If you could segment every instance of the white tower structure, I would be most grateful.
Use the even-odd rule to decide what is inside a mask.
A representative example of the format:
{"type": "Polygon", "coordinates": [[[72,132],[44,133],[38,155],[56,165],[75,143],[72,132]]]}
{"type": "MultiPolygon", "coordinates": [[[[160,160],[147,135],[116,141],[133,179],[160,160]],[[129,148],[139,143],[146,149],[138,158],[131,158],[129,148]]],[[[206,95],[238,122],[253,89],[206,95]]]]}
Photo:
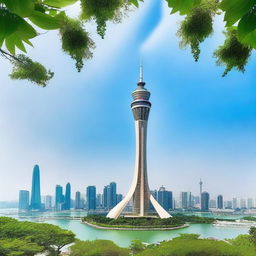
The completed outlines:
{"type": "Polygon", "coordinates": [[[130,200],[132,200],[133,210],[133,216],[144,217],[149,216],[150,209],[150,201],[160,218],[167,218],[172,217],[156,200],[150,193],[148,182],[147,171],[146,142],[147,144],[147,128],[148,118],[151,106],[149,99],[151,93],[144,88],[145,84],[143,81],[143,70],[141,64],[140,69],[140,79],[136,86],[138,86],[132,94],[133,99],[131,107],[135,121],[136,141],[136,152],[135,169],[132,184],[125,198],[120,202],[108,213],[107,217],[115,219],[119,217],[130,200]]]}

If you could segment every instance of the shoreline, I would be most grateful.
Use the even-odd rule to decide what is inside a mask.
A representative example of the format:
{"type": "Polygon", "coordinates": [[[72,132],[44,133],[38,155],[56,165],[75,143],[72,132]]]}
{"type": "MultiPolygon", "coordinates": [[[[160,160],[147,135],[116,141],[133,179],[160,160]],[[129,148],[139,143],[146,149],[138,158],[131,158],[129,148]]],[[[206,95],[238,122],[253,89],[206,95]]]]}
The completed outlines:
{"type": "Polygon", "coordinates": [[[189,224],[185,224],[181,226],[174,227],[158,228],[141,228],[133,227],[135,228],[119,227],[107,227],[99,226],[95,224],[90,223],[85,221],[82,221],[80,222],[94,228],[106,230],[123,230],[130,231],[128,230],[137,231],[162,231],[175,230],[189,227],[190,226],[189,224]]]}

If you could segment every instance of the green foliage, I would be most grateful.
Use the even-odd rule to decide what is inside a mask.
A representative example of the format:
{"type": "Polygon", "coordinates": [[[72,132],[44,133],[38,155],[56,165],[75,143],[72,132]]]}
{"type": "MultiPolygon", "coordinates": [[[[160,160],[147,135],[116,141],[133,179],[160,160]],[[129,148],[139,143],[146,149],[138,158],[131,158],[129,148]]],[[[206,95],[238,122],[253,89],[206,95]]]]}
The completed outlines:
{"type": "Polygon", "coordinates": [[[32,256],[38,253],[43,251],[43,247],[36,244],[37,243],[32,243],[25,240],[15,239],[0,239],[0,255],[3,256],[32,256]]]}
{"type": "Polygon", "coordinates": [[[103,38],[104,38],[106,30],[106,22],[108,21],[112,21],[116,22],[120,21],[121,12],[121,8],[126,5],[124,0],[81,0],[82,13],[81,17],[86,20],[91,19],[95,19],[95,20],[97,24],[97,31],[99,35],[103,38]]]}
{"type": "Polygon", "coordinates": [[[256,248],[256,227],[251,227],[249,231],[249,235],[250,235],[249,239],[254,245],[256,248]]]}
{"type": "Polygon", "coordinates": [[[26,79],[39,85],[43,87],[45,87],[50,79],[53,77],[54,73],[49,70],[47,71],[45,67],[41,64],[39,62],[35,62],[33,61],[28,57],[24,55],[20,54],[16,58],[12,60],[13,65],[13,69],[11,75],[10,73],[10,77],[13,79],[19,79],[21,80],[26,79]]]}
{"type": "Polygon", "coordinates": [[[139,240],[133,240],[131,243],[130,247],[129,247],[132,253],[132,254],[136,254],[140,252],[141,252],[146,249],[146,245],[144,244],[139,240]]]}
{"type": "MultiPolygon", "coordinates": [[[[4,217],[0,217],[0,250],[8,250],[12,251],[19,250],[25,252],[22,254],[18,254],[16,255],[26,256],[35,255],[32,252],[35,251],[54,251],[55,255],[59,254],[61,249],[66,245],[75,242],[75,235],[71,231],[65,230],[51,224],[26,222],[20,222],[13,219],[4,217]],[[14,244],[13,240],[18,241],[14,244]],[[29,250],[31,250],[31,255],[29,251],[29,250]]],[[[6,254],[7,255],[14,256],[14,254],[6,254]]],[[[1,252],[0,255],[2,256],[1,252]]]]}
{"type": "Polygon", "coordinates": [[[181,15],[188,14],[194,7],[198,6],[201,2],[201,0],[169,0],[165,0],[168,2],[168,6],[173,9],[171,13],[180,12],[181,15]]]}
{"type": "Polygon", "coordinates": [[[217,58],[217,62],[216,60],[217,65],[222,65],[226,66],[226,68],[223,74],[223,78],[226,74],[234,68],[238,70],[239,71],[244,72],[245,70],[245,65],[246,65],[251,54],[252,49],[249,47],[244,45],[240,42],[239,41],[237,37],[237,30],[233,28],[225,32],[226,38],[226,39],[223,45],[218,48],[214,53],[214,57],[217,58]]]}
{"type": "Polygon", "coordinates": [[[242,218],[243,220],[252,221],[256,221],[256,217],[251,216],[247,216],[242,218]]]}
{"type": "Polygon", "coordinates": [[[84,221],[95,224],[100,226],[115,227],[133,228],[132,227],[144,228],[148,227],[149,228],[159,228],[178,227],[183,225],[188,222],[189,223],[205,223],[210,224],[214,222],[216,220],[213,218],[202,217],[196,216],[188,216],[180,214],[179,214],[169,218],[165,219],[145,217],[143,218],[132,218],[120,217],[116,219],[106,218],[105,216],[97,215],[89,215],[83,219],[84,221]]]}
{"type": "Polygon", "coordinates": [[[189,45],[190,45],[193,56],[196,62],[197,61],[198,61],[200,53],[199,44],[205,40],[208,36],[212,34],[213,30],[213,25],[212,12],[207,8],[201,6],[193,9],[190,14],[186,17],[184,21],[182,22],[177,34],[181,38],[180,47],[183,48],[189,45]]]}
{"type": "Polygon", "coordinates": [[[184,240],[195,240],[199,239],[200,235],[198,234],[191,234],[183,233],[185,234],[180,234],[179,237],[173,238],[173,240],[181,240],[179,239],[184,240]]]}
{"type": "Polygon", "coordinates": [[[184,256],[251,256],[255,255],[255,251],[253,247],[248,247],[244,248],[243,246],[236,246],[228,243],[224,241],[219,241],[207,239],[200,239],[196,236],[190,236],[187,234],[180,237],[167,242],[163,242],[158,246],[152,249],[147,247],[144,251],[136,255],[141,256],[184,256]]]}
{"type": "Polygon", "coordinates": [[[238,38],[242,43],[247,45],[253,48],[256,48],[256,39],[255,41],[256,35],[256,16],[254,12],[249,12],[240,19],[238,26],[238,38]]]}
{"type": "Polygon", "coordinates": [[[220,7],[225,13],[224,19],[226,22],[226,26],[230,27],[231,26],[241,19],[245,14],[251,10],[251,8],[255,6],[256,2],[256,0],[222,0],[220,7]]]}
{"type": "Polygon", "coordinates": [[[111,241],[105,240],[95,240],[93,241],[79,241],[72,245],[70,249],[70,256],[128,256],[129,254],[129,250],[124,248],[121,248],[115,244],[111,241]]]}
{"type": "Polygon", "coordinates": [[[60,8],[68,6],[73,4],[77,2],[79,0],[44,0],[43,4],[44,2],[44,4],[58,8],[60,8]]]}
{"type": "Polygon", "coordinates": [[[67,19],[63,26],[60,29],[60,33],[62,41],[62,47],[63,51],[69,54],[72,58],[76,60],[76,67],[79,72],[80,72],[83,66],[83,60],[92,58],[93,54],[92,55],[91,49],[95,48],[95,44],[94,43],[89,36],[88,32],[87,32],[83,29],[82,24],[80,21],[75,20],[67,19]]]}
{"type": "Polygon", "coordinates": [[[15,54],[15,47],[17,47],[23,51],[25,52],[25,48],[23,44],[23,42],[29,43],[29,39],[30,39],[36,36],[37,34],[34,28],[28,23],[23,19],[16,14],[12,13],[8,10],[5,8],[1,8],[0,6],[0,48],[5,40],[6,47],[9,51],[10,53],[15,54]]]}

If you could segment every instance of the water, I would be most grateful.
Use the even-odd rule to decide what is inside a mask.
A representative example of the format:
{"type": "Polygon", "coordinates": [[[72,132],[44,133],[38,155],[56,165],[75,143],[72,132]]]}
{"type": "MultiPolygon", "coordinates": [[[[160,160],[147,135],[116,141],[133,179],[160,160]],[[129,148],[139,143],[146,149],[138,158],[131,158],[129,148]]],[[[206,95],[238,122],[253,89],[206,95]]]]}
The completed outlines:
{"type": "MultiPolygon", "coordinates": [[[[60,226],[62,228],[70,230],[74,232],[78,238],[82,240],[86,240],[105,239],[113,241],[120,246],[124,247],[128,247],[132,240],[138,239],[144,242],[149,243],[154,243],[159,242],[164,240],[168,240],[177,236],[182,233],[196,233],[200,235],[205,238],[210,237],[219,238],[217,239],[233,238],[239,235],[248,233],[248,228],[242,228],[216,227],[210,224],[193,224],[186,228],[181,229],[177,230],[161,231],[138,231],[106,230],[96,229],[88,226],[82,223],[78,220],[58,219],[52,219],[68,216],[74,217],[75,216],[83,216],[87,214],[84,212],[77,212],[73,211],[69,212],[57,212],[59,213],[52,212],[40,213],[36,212],[32,213],[26,213],[18,214],[17,210],[0,210],[0,216],[7,216],[16,218],[21,220],[40,221],[39,217],[43,217],[42,216],[50,218],[44,222],[60,226]]],[[[239,218],[243,217],[243,215],[232,215],[222,214],[214,215],[206,213],[202,215],[204,216],[222,218],[232,219],[239,218]]]]}

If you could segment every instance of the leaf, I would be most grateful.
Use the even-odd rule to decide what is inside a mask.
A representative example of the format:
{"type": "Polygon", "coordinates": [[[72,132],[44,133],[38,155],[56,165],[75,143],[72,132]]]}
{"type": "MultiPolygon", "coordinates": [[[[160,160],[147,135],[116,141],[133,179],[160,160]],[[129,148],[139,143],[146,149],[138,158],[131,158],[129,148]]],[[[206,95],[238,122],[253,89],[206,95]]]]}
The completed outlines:
{"type": "Polygon", "coordinates": [[[32,0],[3,0],[3,1],[8,9],[12,12],[17,14],[22,17],[28,17],[32,12],[34,8],[34,1],[32,0]]]}
{"type": "Polygon", "coordinates": [[[54,7],[59,8],[65,7],[73,4],[77,2],[79,0],[45,0],[43,3],[50,6],[54,7]]]}
{"type": "Polygon", "coordinates": [[[22,18],[21,18],[15,14],[12,13],[5,9],[1,8],[0,11],[0,38],[4,38],[9,35],[16,31],[22,18]]]}
{"type": "Polygon", "coordinates": [[[237,22],[239,20],[256,4],[256,0],[223,0],[220,5],[220,7],[225,13],[224,19],[226,22],[226,26],[230,26],[237,22]]]}
{"type": "Polygon", "coordinates": [[[252,13],[247,13],[239,22],[237,32],[238,30],[238,38],[241,42],[254,48],[256,48],[256,15],[252,13]]]}
{"type": "Polygon", "coordinates": [[[193,8],[201,3],[201,0],[165,0],[168,2],[168,6],[173,9],[171,13],[180,12],[181,15],[188,14],[193,8]]]}
{"type": "Polygon", "coordinates": [[[131,0],[131,3],[138,8],[139,6],[138,0],[131,0]]]}
{"type": "Polygon", "coordinates": [[[48,30],[54,30],[60,28],[61,24],[61,20],[60,16],[57,16],[57,15],[53,17],[52,16],[41,12],[36,11],[35,10],[29,18],[34,24],[43,29],[48,30]]]}
{"type": "Polygon", "coordinates": [[[5,39],[5,43],[6,47],[11,54],[15,55],[15,41],[13,37],[11,36],[10,36],[5,39]]]}
{"type": "Polygon", "coordinates": [[[23,18],[20,22],[16,33],[24,40],[25,39],[29,39],[33,38],[37,36],[37,33],[35,29],[27,22],[26,22],[23,18]]]}

